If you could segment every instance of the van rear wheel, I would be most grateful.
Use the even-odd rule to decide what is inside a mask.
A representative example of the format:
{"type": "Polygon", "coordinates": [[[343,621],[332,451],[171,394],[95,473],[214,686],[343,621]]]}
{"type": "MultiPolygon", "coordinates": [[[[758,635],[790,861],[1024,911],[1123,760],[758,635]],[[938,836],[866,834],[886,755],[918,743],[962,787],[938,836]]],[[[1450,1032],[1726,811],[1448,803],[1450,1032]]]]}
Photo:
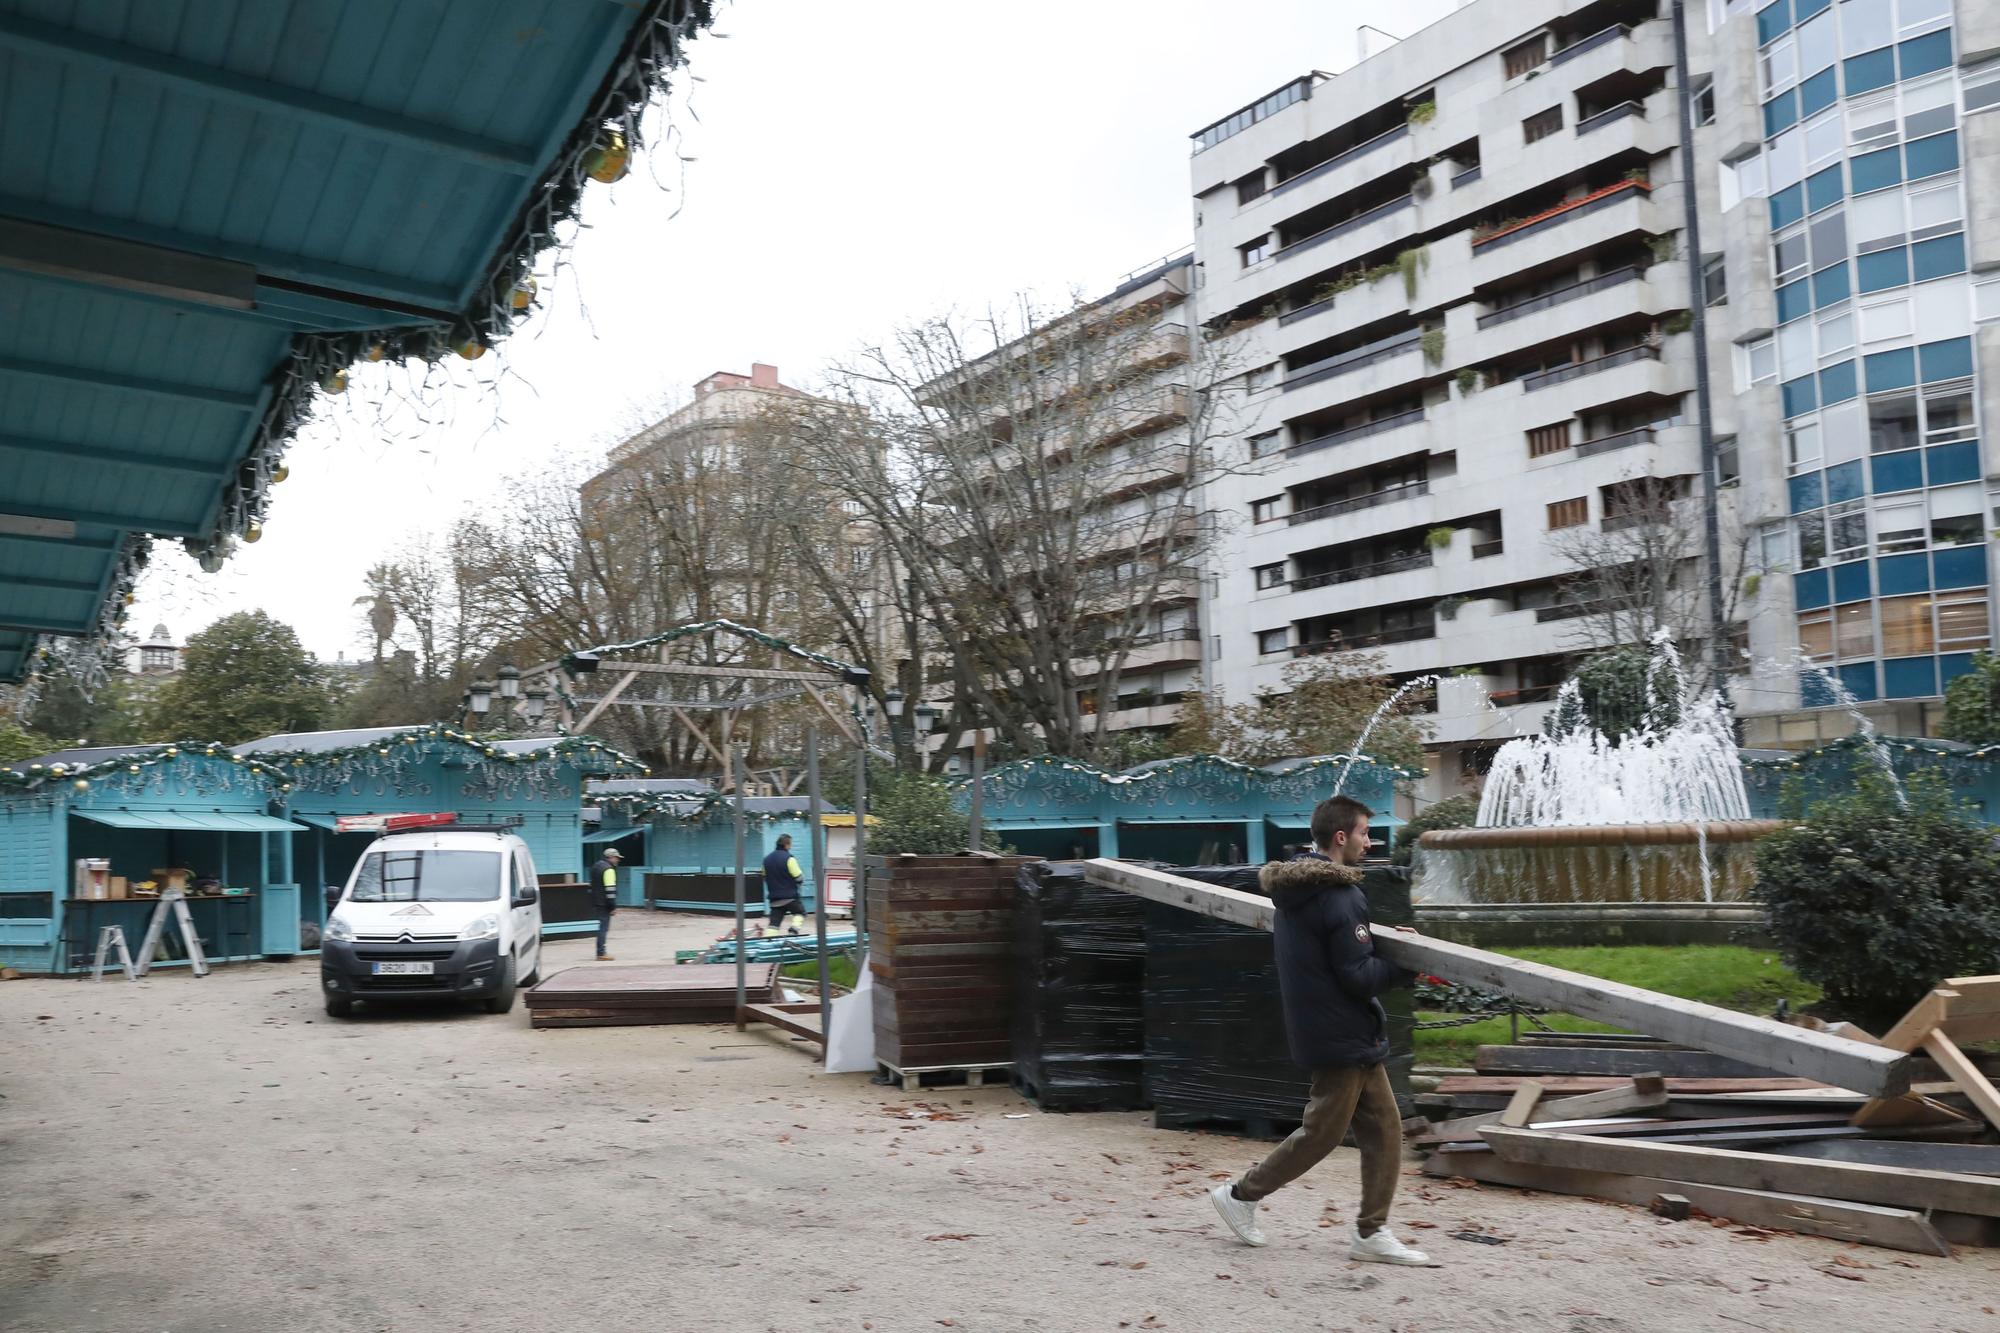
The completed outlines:
{"type": "Polygon", "coordinates": [[[330,1017],[343,1018],[352,1017],[354,1000],[329,997],[325,1001],[325,1011],[330,1017]]]}
{"type": "Polygon", "coordinates": [[[516,975],[516,960],[510,955],[503,961],[498,987],[492,995],[485,999],[484,1004],[487,1012],[495,1014],[509,1013],[514,1004],[517,986],[516,975]]]}

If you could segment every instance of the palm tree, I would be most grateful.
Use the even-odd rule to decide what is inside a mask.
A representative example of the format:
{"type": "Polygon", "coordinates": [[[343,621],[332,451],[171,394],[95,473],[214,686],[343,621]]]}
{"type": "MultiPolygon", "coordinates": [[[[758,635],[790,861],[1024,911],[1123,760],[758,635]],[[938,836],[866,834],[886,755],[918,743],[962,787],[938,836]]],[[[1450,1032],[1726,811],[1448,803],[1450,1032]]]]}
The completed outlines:
{"type": "Polygon", "coordinates": [[[398,618],[393,594],[402,573],[394,564],[378,563],[366,573],[365,582],[369,592],[353,600],[356,606],[368,606],[367,619],[373,639],[373,657],[376,667],[381,665],[384,644],[393,636],[398,618]]]}

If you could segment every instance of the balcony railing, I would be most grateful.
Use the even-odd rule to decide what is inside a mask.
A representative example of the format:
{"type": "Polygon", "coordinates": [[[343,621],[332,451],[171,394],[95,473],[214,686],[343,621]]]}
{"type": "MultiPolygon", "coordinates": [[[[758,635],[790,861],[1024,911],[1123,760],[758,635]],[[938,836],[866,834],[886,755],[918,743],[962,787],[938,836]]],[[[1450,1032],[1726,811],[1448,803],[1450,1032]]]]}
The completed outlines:
{"type": "Polygon", "coordinates": [[[1304,184],[1338,168],[1342,164],[1349,162],[1409,135],[1411,127],[1405,122],[1279,183],[1269,192],[1275,195],[1304,184]]]}
{"type": "Polygon", "coordinates": [[[1630,26],[1619,24],[1602,29],[1555,52],[1550,61],[1551,66],[1560,65],[1589,51],[1599,48],[1630,34],[1630,26]]]}
{"type": "Polygon", "coordinates": [[[1304,251],[1336,237],[1359,229],[1403,209],[1411,207],[1415,201],[1408,195],[1402,195],[1392,200],[1283,247],[1276,252],[1275,257],[1281,258],[1304,251]]]}
{"type": "Polygon", "coordinates": [[[1549,703],[1559,695],[1561,685],[1528,686],[1508,691],[1494,691],[1488,694],[1487,699],[1493,706],[1500,707],[1549,703]]]}
{"type": "Polygon", "coordinates": [[[1629,191],[1636,191],[1643,195],[1650,195],[1650,184],[1642,181],[1622,181],[1597,192],[1552,208],[1505,229],[1475,239],[1472,243],[1477,252],[1510,243],[1622,202],[1629,191]]]}
{"type": "Polygon", "coordinates": [[[1535,392],[1552,386],[1642,360],[1660,358],[1660,348],[1650,344],[1642,344],[1587,361],[1559,367],[1522,378],[1523,392],[1535,392]]]}
{"type": "Polygon", "coordinates": [[[1611,271],[1586,280],[1503,307],[1478,317],[1477,326],[1481,330],[1633,281],[1646,271],[1635,265],[1611,271]]]}
{"type": "Polygon", "coordinates": [[[1306,306],[1281,314],[1279,318],[1280,327],[1286,326],[1332,307],[1336,298],[1329,297],[1313,302],[1306,306]]]}
{"type": "Polygon", "coordinates": [[[1436,637],[1435,624],[1344,636],[1294,645],[1290,651],[1294,657],[1304,657],[1333,652],[1349,651],[1417,641],[1436,637]]]}
{"type": "Polygon", "coordinates": [[[1576,136],[1581,137],[1616,121],[1635,115],[1643,118],[1644,112],[1643,105],[1636,101],[1627,101],[1581,119],[1576,123],[1574,132],[1576,136]]]}
{"type": "Polygon", "coordinates": [[[1425,409],[1417,408],[1399,414],[1336,431],[1295,444],[1283,451],[1286,456],[1295,456],[1381,433],[1421,421],[1425,418],[1425,409]]]}
{"type": "Polygon", "coordinates": [[[1601,603],[1575,603],[1561,604],[1538,608],[1536,612],[1537,623],[1547,623],[1583,617],[1594,614],[1602,614],[1610,609],[1609,604],[1601,603]]]}
{"type": "Polygon", "coordinates": [[[1421,330],[1411,330],[1348,352],[1312,363],[1295,371],[1281,386],[1284,392],[1322,381],[1390,359],[1419,345],[1422,335],[1421,330]]]}
{"type": "Polygon", "coordinates": [[[1471,558],[1476,560],[1498,556],[1504,553],[1504,539],[1497,539],[1493,541],[1482,543],[1476,543],[1471,546],[1471,558]]]}
{"type": "Polygon", "coordinates": [[[1290,582],[1294,592],[1346,583],[1433,566],[1433,554],[1429,550],[1364,565],[1296,578],[1290,582]]]}
{"type": "Polygon", "coordinates": [[[1585,457],[1613,451],[1634,445],[1655,442],[1657,435],[1653,427],[1643,427],[1583,441],[1575,447],[1575,457],[1585,457]]]}
{"type": "Polygon", "coordinates": [[[1454,190],[1473,184],[1482,178],[1483,170],[1482,165],[1475,165],[1470,168],[1453,176],[1450,182],[1450,188],[1454,190]]]}
{"type": "Polygon", "coordinates": [[[1364,495],[1312,507],[1289,515],[1287,521],[1294,526],[1341,514],[1359,511],[1397,500],[1429,494],[1429,483],[1425,481],[1388,488],[1364,495]]]}

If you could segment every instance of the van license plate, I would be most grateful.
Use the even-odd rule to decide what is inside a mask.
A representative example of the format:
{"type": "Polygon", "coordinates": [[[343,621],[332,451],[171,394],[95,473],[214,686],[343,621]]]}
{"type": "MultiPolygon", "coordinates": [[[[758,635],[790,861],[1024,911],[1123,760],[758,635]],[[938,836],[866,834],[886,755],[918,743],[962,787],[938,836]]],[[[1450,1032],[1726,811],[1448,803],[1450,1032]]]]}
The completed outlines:
{"type": "Polygon", "coordinates": [[[387,975],[432,975],[434,971],[434,963],[430,961],[402,961],[382,962],[378,961],[373,964],[373,974],[378,976],[387,975]]]}

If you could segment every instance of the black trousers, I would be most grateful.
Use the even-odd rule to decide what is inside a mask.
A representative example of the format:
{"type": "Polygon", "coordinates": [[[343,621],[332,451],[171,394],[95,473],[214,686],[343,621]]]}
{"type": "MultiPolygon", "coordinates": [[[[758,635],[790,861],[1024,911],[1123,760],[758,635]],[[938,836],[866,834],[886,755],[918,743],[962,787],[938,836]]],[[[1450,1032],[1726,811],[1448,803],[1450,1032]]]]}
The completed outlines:
{"type": "Polygon", "coordinates": [[[773,900],[769,907],[769,924],[774,927],[780,925],[785,915],[802,912],[801,900],[797,897],[783,900],[773,900]]]}

